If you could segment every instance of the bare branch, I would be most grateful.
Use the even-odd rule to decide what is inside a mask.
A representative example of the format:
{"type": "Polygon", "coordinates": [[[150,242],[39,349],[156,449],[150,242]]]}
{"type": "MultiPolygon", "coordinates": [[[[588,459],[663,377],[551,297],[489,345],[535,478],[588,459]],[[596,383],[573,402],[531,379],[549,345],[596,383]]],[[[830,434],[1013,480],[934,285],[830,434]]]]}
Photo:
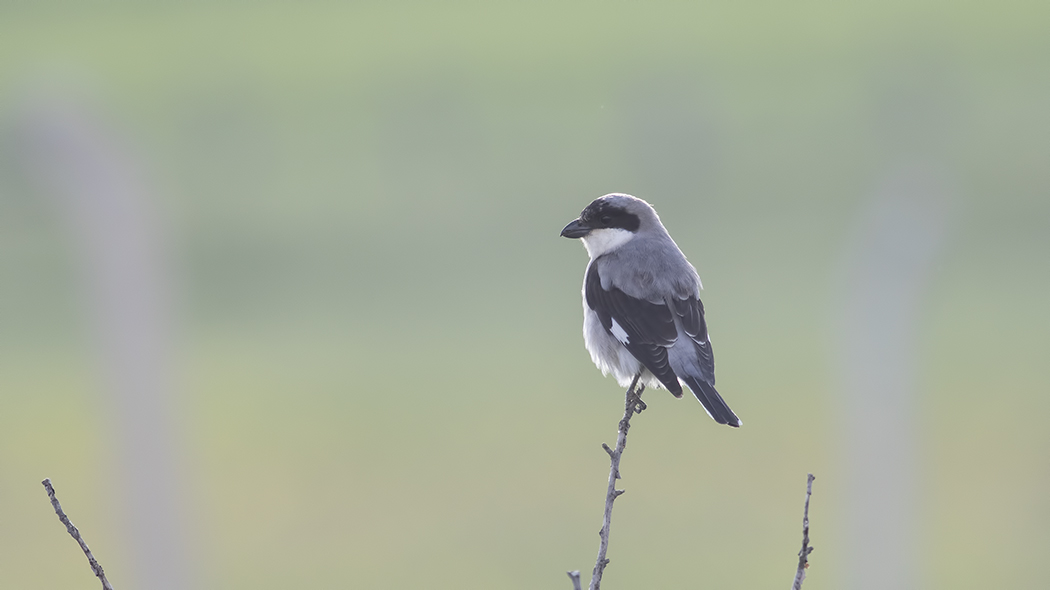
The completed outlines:
{"type": "Polygon", "coordinates": [[[566,572],[572,581],[573,585],[573,590],[581,590],[581,585],[580,574],[579,570],[574,570],[572,571],[566,572]]]}
{"type": "Polygon", "coordinates": [[[113,587],[106,577],[102,567],[95,558],[91,552],[88,546],[81,536],[79,530],[72,524],[70,520],[64,512],[56,496],[55,491],[51,483],[50,479],[44,479],[42,483],[47,492],[53,507],[60,520],[66,527],[70,535],[77,541],[88,560],[93,573],[100,579],[104,590],[113,590],[113,587]]]}
{"type": "Polygon", "coordinates": [[[593,572],[589,590],[599,590],[603,572],[609,561],[606,557],[608,547],[613,503],[616,498],[623,494],[625,490],[617,490],[615,486],[616,480],[620,478],[619,465],[626,443],[626,438],[630,425],[630,419],[636,413],[640,413],[646,407],[640,398],[645,386],[638,384],[640,374],[634,378],[626,393],[624,418],[619,422],[618,439],[614,450],[603,443],[602,447],[610,456],[611,466],[604,511],[603,526],[599,532],[600,538],[600,546],[596,563],[593,572]]]}
{"type": "Polygon", "coordinates": [[[810,499],[812,491],[812,485],[815,478],[812,474],[808,474],[806,498],[804,508],[802,548],[798,554],[799,558],[798,566],[793,585],[791,590],[801,590],[802,585],[806,575],[806,570],[808,567],[808,555],[813,552],[814,548],[809,546],[809,519],[808,515],[810,499]]]}

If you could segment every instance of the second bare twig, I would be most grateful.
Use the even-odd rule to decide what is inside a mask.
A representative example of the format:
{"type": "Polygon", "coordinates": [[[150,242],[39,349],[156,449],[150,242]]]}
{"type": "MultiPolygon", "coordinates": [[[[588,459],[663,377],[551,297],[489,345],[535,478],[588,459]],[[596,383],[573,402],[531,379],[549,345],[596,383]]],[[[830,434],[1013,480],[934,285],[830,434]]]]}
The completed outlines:
{"type": "Polygon", "coordinates": [[[113,587],[107,579],[102,567],[95,558],[86,543],[81,536],[77,527],[73,525],[68,517],[64,512],[58,500],[50,479],[44,479],[42,483],[46,490],[52,505],[61,522],[65,525],[69,534],[77,541],[88,560],[93,573],[98,577],[102,584],[104,590],[114,590],[113,587]]]}
{"type": "Polygon", "coordinates": [[[802,547],[798,555],[799,559],[797,570],[794,580],[792,590],[801,590],[802,585],[806,575],[806,570],[808,567],[808,555],[813,552],[814,548],[809,546],[809,520],[808,515],[810,499],[812,492],[812,485],[815,478],[812,474],[808,474],[806,498],[804,507],[803,530],[803,536],[802,547]]]}

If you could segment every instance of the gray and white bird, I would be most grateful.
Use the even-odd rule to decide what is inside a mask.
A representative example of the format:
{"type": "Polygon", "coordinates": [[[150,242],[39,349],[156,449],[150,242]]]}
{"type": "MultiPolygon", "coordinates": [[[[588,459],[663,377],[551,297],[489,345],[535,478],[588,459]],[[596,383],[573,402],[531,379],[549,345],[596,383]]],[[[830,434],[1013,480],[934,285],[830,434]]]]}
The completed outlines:
{"type": "Polygon", "coordinates": [[[738,428],[742,423],[715,389],[714,360],[700,295],[702,284],[696,271],[670,236],[653,208],[645,201],[626,194],[608,194],[593,201],[561,231],[561,237],[581,238],[590,257],[583,284],[584,332],[585,345],[594,362],[604,374],[612,373],[621,386],[629,386],[636,377],[647,387],[663,386],[679,399],[683,394],[682,384],[689,388],[716,422],[738,428]]]}

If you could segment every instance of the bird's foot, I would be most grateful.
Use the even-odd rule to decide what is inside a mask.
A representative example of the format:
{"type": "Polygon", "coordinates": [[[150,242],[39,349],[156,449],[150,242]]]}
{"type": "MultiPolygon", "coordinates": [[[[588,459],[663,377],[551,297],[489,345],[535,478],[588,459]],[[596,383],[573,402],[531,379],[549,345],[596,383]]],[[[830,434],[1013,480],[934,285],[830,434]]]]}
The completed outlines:
{"type": "Polygon", "coordinates": [[[628,405],[634,413],[638,413],[639,414],[647,408],[647,405],[642,401],[640,397],[644,387],[640,386],[636,391],[629,392],[628,405]]]}

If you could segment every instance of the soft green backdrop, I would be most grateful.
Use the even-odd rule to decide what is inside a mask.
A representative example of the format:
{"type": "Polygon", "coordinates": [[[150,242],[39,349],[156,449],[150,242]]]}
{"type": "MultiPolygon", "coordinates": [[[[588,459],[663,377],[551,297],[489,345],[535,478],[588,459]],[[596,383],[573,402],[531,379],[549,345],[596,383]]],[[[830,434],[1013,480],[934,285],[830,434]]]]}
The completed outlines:
{"type": "MultiPolygon", "coordinates": [[[[610,191],[630,192],[652,201],[703,277],[721,390],[747,425],[738,431],[715,426],[696,403],[657,392],[635,425],[623,468],[628,493],[618,502],[605,588],[786,588],[793,573],[806,471],[815,472],[811,590],[838,587],[842,458],[837,455],[834,312],[843,251],[865,201],[899,161],[919,152],[946,172],[954,196],[948,237],[922,308],[920,355],[922,581],[930,588],[1044,588],[1050,544],[1050,378],[1050,5],[1039,2],[772,2],[196,3],[126,2],[0,3],[0,130],[10,130],[41,78],[76,87],[136,150],[157,189],[177,261],[180,411],[200,577],[207,588],[568,588],[564,570],[592,567],[608,465],[599,443],[613,440],[623,394],[593,368],[582,347],[579,290],[586,254],[557,233],[592,198],[610,191]]],[[[127,558],[113,486],[116,462],[69,241],[51,204],[5,163],[0,178],[0,581],[9,588],[90,588],[98,584],[49,508],[38,481],[49,476],[119,589],[127,558]]]]}

